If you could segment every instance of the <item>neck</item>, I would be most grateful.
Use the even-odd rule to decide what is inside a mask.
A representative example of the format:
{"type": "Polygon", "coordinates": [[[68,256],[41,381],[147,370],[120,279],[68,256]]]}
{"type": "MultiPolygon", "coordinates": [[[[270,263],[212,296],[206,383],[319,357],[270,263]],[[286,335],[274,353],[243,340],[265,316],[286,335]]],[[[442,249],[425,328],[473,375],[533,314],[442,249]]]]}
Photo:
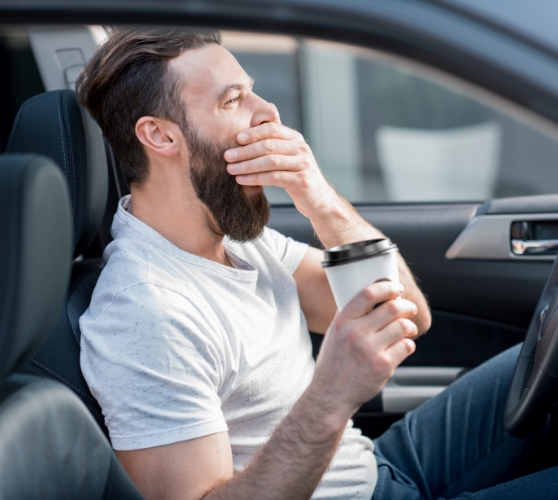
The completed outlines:
{"type": "Polygon", "coordinates": [[[177,247],[187,252],[224,265],[233,267],[225,253],[223,242],[223,236],[203,203],[199,201],[191,185],[182,183],[153,179],[151,178],[140,188],[131,185],[131,193],[132,197],[131,210],[132,215],[156,231],[177,247]]]}

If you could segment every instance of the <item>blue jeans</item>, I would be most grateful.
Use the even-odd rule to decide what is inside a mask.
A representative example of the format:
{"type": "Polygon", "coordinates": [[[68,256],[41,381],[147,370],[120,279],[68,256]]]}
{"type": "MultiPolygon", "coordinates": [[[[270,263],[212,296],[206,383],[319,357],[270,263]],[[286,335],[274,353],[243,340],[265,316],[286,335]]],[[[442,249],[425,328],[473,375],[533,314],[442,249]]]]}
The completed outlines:
{"type": "Polygon", "coordinates": [[[525,475],[546,450],[548,427],[546,420],[537,432],[525,439],[514,438],[504,430],[502,420],[507,393],[520,347],[519,345],[500,354],[459,379],[441,394],[406,415],[375,441],[375,453],[378,465],[378,480],[373,498],[377,500],[454,499],[496,500],[503,499],[558,499],[558,466],[525,475]]]}

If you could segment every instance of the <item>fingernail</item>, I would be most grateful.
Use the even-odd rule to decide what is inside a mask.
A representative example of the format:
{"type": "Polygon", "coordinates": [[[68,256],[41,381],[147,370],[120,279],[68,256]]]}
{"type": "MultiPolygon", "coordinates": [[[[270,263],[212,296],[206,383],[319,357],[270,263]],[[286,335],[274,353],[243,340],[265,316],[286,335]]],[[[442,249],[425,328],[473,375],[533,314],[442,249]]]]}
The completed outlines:
{"type": "Polygon", "coordinates": [[[227,150],[225,154],[227,159],[233,160],[237,158],[238,156],[238,154],[236,150],[232,149],[231,150],[227,150]]]}
{"type": "Polygon", "coordinates": [[[248,134],[243,132],[238,134],[237,139],[240,142],[244,142],[248,140],[248,134]]]}

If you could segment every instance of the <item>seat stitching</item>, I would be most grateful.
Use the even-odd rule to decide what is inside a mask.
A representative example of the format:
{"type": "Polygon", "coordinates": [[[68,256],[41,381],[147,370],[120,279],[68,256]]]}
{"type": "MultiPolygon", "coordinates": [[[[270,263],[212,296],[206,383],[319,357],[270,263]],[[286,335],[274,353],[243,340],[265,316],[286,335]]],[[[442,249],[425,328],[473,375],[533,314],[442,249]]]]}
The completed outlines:
{"type": "MultiPolygon", "coordinates": [[[[69,386],[76,392],[96,404],[99,403],[95,400],[90,396],[78,388],[62,376],[55,372],[36,360],[33,357],[30,361],[38,365],[53,376],[63,381],[69,386]]],[[[94,409],[96,413],[100,413],[94,409]]]]}
{"type": "MultiPolygon", "coordinates": [[[[53,377],[57,378],[64,381],[68,385],[72,387],[74,391],[91,400],[96,403],[96,401],[93,401],[91,397],[81,391],[74,386],[63,377],[53,372],[43,365],[35,360],[36,359],[31,359],[30,362],[34,362],[42,366],[46,371],[50,371],[53,377]]],[[[47,375],[36,368],[29,363],[27,363],[27,368],[31,370],[47,380],[51,380],[47,375]]],[[[88,407],[88,409],[92,412],[102,416],[102,415],[97,409],[88,407]]]]}
{"type": "MultiPolygon", "coordinates": [[[[64,128],[62,123],[62,119],[60,111],[60,106],[57,106],[57,111],[60,127],[60,131],[62,143],[62,148],[64,164],[64,170],[66,177],[67,180],[69,175],[67,162],[66,157],[66,147],[64,137],[64,128]]],[[[72,218],[74,218],[74,206],[72,203],[72,218]]]]}
{"type": "Polygon", "coordinates": [[[109,466],[107,471],[107,475],[105,479],[105,483],[103,491],[102,498],[103,500],[107,498],[108,487],[109,485],[109,480],[111,473],[112,466],[114,458],[113,454],[111,453],[110,457],[109,466]]]}
{"type": "Polygon", "coordinates": [[[14,122],[13,128],[9,138],[9,141],[6,147],[6,152],[9,152],[11,149],[13,141],[17,134],[17,131],[19,127],[21,119],[21,117],[28,103],[25,101],[18,113],[14,122]]]}
{"type": "Polygon", "coordinates": [[[37,369],[31,365],[29,365],[28,363],[27,368],[33,371],[42,377],[48,380],[52,380],[48,377],[42,372],[37,369]]]}
{"type": "MultiPolygon", "coordinates": [[[[72,135],[70,129],[66,119],[66,133],[68,140],[68,148],[70,159],[70,167],[72,170],[72,184],[74,188],[74,197],[72,201],[72,206],[75,206],[77,196],[76,189],[76,167],[74,157],[74,145],[72,141],[72,135]]],[[[70,117],[69,116],[68,109],[68,101],[64,99],[64,109],[66,118],[70,117]]]]}
{"type": "MultiPolygon", "coordinates": [[[[77,392],[82,393],[82,391],[62,376],[52,370],[35,359],[33,358],[30,360],[34,363],[35,363],[48,372],[52,375],[62,380],[75,390],[77,392]]],[[[86,397],[92,401],[94,400],[86,394],[82,394],[86,397]]]]}

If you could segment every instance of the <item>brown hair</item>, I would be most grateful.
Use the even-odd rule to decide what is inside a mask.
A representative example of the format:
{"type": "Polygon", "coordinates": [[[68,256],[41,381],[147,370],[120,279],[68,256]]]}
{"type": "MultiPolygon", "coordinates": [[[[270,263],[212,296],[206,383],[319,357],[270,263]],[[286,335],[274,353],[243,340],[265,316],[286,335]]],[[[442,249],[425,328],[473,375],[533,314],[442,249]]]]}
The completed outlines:
{"type": "Polygon", "coordinates": [[[183,131],[187,130],[185,106],[180,96],[182,81],[170,68],[168,62],[187,50],[201,48],[212,43],[221,44],[220,32],[195,32],[183,30],[154,30],[128,29],[113,31],[90,60],[76,82],[76,91],[81,104],[86,107],[99,125],[117,157],[128,184],[142,185],[148,175],[148,158],[135,133],[135,124],[142,116],[152,116],[172,121],[180,126],[183,131]]]}

